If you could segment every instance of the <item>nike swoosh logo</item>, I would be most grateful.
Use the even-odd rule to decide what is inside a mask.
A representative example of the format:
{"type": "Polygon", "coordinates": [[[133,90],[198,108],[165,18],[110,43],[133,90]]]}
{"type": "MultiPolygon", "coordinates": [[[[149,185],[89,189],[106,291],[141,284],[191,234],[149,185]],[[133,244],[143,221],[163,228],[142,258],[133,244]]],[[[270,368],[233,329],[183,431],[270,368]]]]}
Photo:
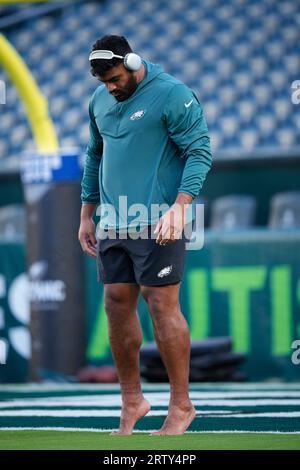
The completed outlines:
{"type": "Polygon", "coordinates": [[[187,108],[192,104],[193,100],[192,100],[188,103],[184,103],[185,107],[187,108]]]}

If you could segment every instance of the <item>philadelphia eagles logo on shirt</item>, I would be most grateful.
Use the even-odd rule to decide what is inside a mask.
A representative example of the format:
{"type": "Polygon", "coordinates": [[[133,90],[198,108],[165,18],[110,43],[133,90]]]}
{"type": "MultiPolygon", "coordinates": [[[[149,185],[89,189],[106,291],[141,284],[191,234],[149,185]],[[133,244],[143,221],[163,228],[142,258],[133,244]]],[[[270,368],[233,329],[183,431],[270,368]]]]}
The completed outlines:
{"type": "Polygon", "coordinates": [[[135,120],[141,119],[145,114],[146,113],[146,109],[144,110],[140,110],[134,113],[130,116],[130,120],[134,121],[135,120]]]}

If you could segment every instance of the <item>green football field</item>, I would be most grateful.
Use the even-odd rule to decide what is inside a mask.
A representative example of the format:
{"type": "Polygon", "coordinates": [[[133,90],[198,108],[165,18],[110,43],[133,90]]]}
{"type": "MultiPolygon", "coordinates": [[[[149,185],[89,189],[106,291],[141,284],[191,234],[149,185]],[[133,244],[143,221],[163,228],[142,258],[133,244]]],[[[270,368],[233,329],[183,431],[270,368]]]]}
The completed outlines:
{"type": "Polygon", "coordinates": [[[22,431],[2,431],[0,434],[0,450],[7,450],[139,450],[229,450],[227,449],[236,450],[253,449],[264,450],[300,450],[300,440],[299,435],[290,435],[256,434],[244,433],[232,434],[224,433],[218,434],[208,433],[206,434],[194,433],[187,434],[183,436],[175,436],[157,437],[150,436],[145,433],[134,434],[131,436],[117,437],[113,437],[106,433],[84,432],[42,431],[22,431]]]}
{"type": "Polygon", "coordinates": [[[252,384],[191,384],[190,388],[192,400],[197,410],[197,416],[184,436],[150,436],[150,432],[160,428],[167,413],[169,390],[167,385],[144,384],[143,389],[146,397],[152,405],[150,413],[137,423],[133,436],[110,436],[111,431],[117,429],[121,404],[118,386],[65,384],[57,385],[0,385],[0,450],[38,449],[69,450],[69,449],[110,450],[142,449],[147,450],[175,450],[286,449],[300,449],[300,384],[252,384]]]}

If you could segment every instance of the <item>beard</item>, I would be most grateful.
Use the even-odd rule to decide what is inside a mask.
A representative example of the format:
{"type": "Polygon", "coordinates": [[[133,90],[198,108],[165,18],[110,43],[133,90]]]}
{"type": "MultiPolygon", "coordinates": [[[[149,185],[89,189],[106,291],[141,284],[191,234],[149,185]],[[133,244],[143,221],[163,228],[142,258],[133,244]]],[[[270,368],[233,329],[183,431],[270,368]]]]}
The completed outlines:
{"type": "Polygon", "coordinates": [[[138,85],[136,77],[133,75],[129,77],[126,87],[125,86],[122,90],[118,90],[118,91],[115,96],[114,94],[115,99],[119,102],[127,100],[135,91],[137,89],[138,85]]]}

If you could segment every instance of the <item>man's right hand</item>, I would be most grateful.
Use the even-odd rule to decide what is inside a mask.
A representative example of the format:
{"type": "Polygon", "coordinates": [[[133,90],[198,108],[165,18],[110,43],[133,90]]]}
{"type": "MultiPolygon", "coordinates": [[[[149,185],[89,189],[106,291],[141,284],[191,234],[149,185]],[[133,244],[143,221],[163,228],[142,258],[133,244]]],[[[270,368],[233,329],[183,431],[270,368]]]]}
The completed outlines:
{"type": "Polygon", "coordinates": [[[91,204],[83,204],[81,214],[81,219],[78,236],[79,241],[84,252],[95,259],[97,255],[96,245],[97,247],[97,241],[95,235],[95,224],[92,217],[94,210],[96,206],[91,204]]]}
{"type": "Polygon", "coordinates": [[[85,220],[81,220],[78,237],[82,248],[84,252],[90,256],[95,258],[96,256],[96,248],[97,242],[95,236],[95,225],[93,220],[91,219],[87,219],[85,220]]]}

